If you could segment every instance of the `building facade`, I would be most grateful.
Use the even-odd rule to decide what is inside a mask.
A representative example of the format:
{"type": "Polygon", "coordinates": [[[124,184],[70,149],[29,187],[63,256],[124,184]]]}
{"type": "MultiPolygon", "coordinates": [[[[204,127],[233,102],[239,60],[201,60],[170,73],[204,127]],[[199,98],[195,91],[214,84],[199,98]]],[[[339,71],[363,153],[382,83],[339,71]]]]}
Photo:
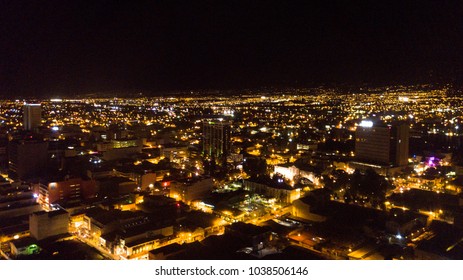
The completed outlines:
{"type": "Polygon", "coordinates": [[[69,213],[64,210],[57,210],[49,212],[44,211],[36,212],[29,216],[29,222],[30,232],[31,236],[37,240],[41,240],[49,237],[68,233],[69,223],[69,213]]]}
{"type": "Polygon", "coordinates": [[[27,130],[32,131],[37,129],[41,124],[41,104],[25,104],[23,107],[23,125],[25,130],[27,130]]]}
{"type": "Polygon", "coordinates": [[[67,202],[77,202],[94,197],[98,191],[98,187],[96,181],[92,180],[84,180],[81,178],[65,178],[64,180],[56,181],[43,182],[34,184],[34,190],[37,195],[38,193],[38,200],[41,205],[46,209],[51,209],[52,204],[67,202]]]}
{"type": "Polygon", "coordinates": [[[183,202],[188,204],[195,200],[198,200],[203,198],[210,194],[213,188],[213,178],[190,178],[192,179],[179,180],[171,182],[170,187],[170,197],[174,198],[174,199],[183,201],[183,202]]]}
{"type": "Polygon", "coordinates": [[[48,142],[38,139],[19,139],[10,141],[8,145],[9,174],[11,178],[18,179],[24,179],[36,177],[42,174],[46,167],[48,156],[48,142]]]}
{"type": "Polygon", "coordinates": [[[409,134],[409,128],[407,124],[401,124],[389,126],[378,125],[368,121],[363,121],[357,128],[356,133],[355,152],[357,161],[363,161],[385,165],[400,166],[404,166],[408,164],[409,134]]]}
{"type": "Polygon", "coordinates": [[[213,120],[209,121],[203,121],[203,152],[204,156],[218,160],[219,159],[225,158],[229,155],[231,146],[231,140],[230,135],[231,131],[231,127],[230,123],[223,121],[217,120],[213,120]]]}

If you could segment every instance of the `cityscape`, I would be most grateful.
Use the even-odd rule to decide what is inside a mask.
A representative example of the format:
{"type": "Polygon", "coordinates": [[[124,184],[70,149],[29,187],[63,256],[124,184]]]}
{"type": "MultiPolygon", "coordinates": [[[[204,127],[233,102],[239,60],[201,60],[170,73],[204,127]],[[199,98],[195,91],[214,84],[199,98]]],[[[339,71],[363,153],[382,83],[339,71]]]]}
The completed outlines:
{"type": "Polygon", "coordinates": [[[463,250],[460,245],[463,235],[462,209],[463,165],[461,137],[463,99],[449,87],[438,88],[423,85],[414,87],[362,88],[355,90],[325,88],[295,89],[254,92],[236,92],[221,96],[214,92],[176,93],[168,97],[147,97],[115,98],[91,98],[1,101],[2,129],[1,163],[2,169],[0,224],[2,258],[9,259],[257,259],[461,259],[463,250]]]}
{"type": "MultiPolygon", "coordinates": [[[[0,9],[0,261],[13,260],[91,260],[103,264],[105,260],[175,260],[180,266],[151,269],[156,276],[186,271],[185,261],[207,261],[209,275],[234,276],[248,272],[248,276],[291,273],[296,276],[316,275],[305,260],[402,260],[463,260],[463,11],[461,1],[341,1],[262,0],[250,1],[171,0],[167,1],[52,0],[44,1],[1,1],[0,9]],[[217,262],[218,275],[209,260],[236,260],[242,267],[217,262]]],[[[316,266],[324,276],[330,278],[323,266],[316,266]]]]}

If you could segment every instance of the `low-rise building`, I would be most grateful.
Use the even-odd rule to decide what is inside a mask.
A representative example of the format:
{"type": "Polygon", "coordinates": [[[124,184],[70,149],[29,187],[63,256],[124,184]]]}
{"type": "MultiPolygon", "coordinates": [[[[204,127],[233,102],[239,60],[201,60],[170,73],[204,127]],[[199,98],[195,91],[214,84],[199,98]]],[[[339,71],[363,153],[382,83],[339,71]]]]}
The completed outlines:
{"type": "Polygon", "coordinates": [[[201,199],[209,195],[213,188],[213,182],[212,178],[194,177],[180,180],[172,181],[170,185],[170,197],[180,200],[188,204],[195,200],[201,199]]]}
{"type": "Polygon", "coordinates": [[[138,227],[130,228],[121,232],[119,243],[122,250],[120,255],[126,259],[148,259],[148,252],[159,247],[167,245],[173,236],[173,225],[158,225],[148,224],[138,227]]]}
{"type": "Polygon", "coordinates": [[[64,210],[57,210],[48,212],[44,211],[36,212],[30,215],[29,220],[29,224],[31,236],[37,240],[41,240],[49,237],[68,233],[69,225],[69,213],[64,210]]]}
{"type": "Polygon", "coordinates": [[[128,194],[135,191],[137,188],[137,183],[129,178],[123,177],[113,176],[115,177],[110,177],[102,178],[97,181],[99,186],[100,194],[104,196],[115,197],[122,195],[128,194]]]}
{"type": "Polygon", "coordinates": [[[211,214],[206,213],[198,211],[191,211],[184,217],[176,221],[180,224],[179,242],[189,242],[200,241],[212,235],[218,235],[224,233],[224,223],[217,217],[211,214]]]}
{"type": "Polygon", "coordinates": [[[256,193],[275,198],[278,203],[283,203],[290,204],[295,200],[300,198],[301,190],[300,188],[295,188],[285,183],[282,179],[278,180],[274,180],[267,177],[261,177],[257,178],[254,178],[243,181],[244,189],[254,193],[256,193]]]}
{"type": "Polygon", "coordinates": [[[25,222],[20,221],[16,223],[11,223],[5,222],[7,223],[3,224],[5,221],[0,220],[0,244],[9,242],[10,241],[21,238],[30,236],[29,226],[28,223],[23,223],[25,222]]]}
{"type": "Polygon", "coordinates": [[[161,156],[163,156],[168,159],[169,159],[170,162],[174,162],[178,160],[181,160],[188,157],[189,153],[188,146],[182,145],[177,145],[167,144],[161,147],[161,156]]]}
{"type": "Polygon", "coordinates": [[[305,220],[317,222],[323,222],[327,220],[327,216],[322,214],[315,211],[320,205],[316,198],[312,196],[307,196],[309,197],[304,197],[297,200],[293,201],[291,210],[291,214],[295,217],[305,220]]]}
{"type": "Polygon", "coordinates": [[[253,250],[258,251],[264,248],[270,242],[272,238],[271,229],[268,227],[262,227],[251,224],[241,222],[237,222],[225,227],[225,233],[228,235],[239,238],[249,246],[253,248],[253,250]]]}
{"type": "Polygon", "coordinates": [[[309,170],[304,170],[299,168],[292,164],[284,164],[282,165],[276,165],[274,168],[274,172],[275,174],[279,174],[285,177],[285,179],[292,181],[296,181],[296,179],[300,179],[304,178],[309,180],[312,183],[316,185],[320,184],[320,178],[313,172],[309,170]]]}
{"type": "Polygon", "coordinates": [[[177,243],[174,243],[163,247],[152,250],[149,252],[148,257],[151,260],[165,260],[173,257],[182,253],[186,250],[186,247],[181,245],[177,243]]]}
{"type": "Polygon", "coordinates": [[[24,255],[26,256],[40,253],[41,249],[37,244],[37,242],[35,238],[29,237],[13,240],[9,242],[10,246],[10,251],[12,256],[17,257],[24,255]]]}
{"type": "Polygon", "coordinates": [[[86,212],[84,218],[83,227],[88,230],[89,235],[95,240],[99,240],[100,236],[110,233],[116,230],[121,227],[128,227],[142,224],[146,224],[148,220],[144,214],[140,212],[125,211],[115,210],[106,210],[99,208],[92,208],[86,212]]]}

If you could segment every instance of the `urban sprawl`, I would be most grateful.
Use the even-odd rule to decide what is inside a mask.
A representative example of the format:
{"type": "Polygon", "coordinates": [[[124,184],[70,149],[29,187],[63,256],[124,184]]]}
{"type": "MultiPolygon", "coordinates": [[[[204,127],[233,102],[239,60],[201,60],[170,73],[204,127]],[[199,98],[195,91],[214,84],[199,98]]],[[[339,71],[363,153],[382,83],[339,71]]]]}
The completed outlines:
{"type": "Polygon", "coordinates": [[[412,87],[401,86],[377,88],[324,88],[223,92],[196,92],[178,93],[157,97],[147,97],[141,93],[129,98],[100,98],[93,96],[70,98],[1,100],[0,112],[0,259],[131,259],[377,259],[463,259],[463,219],[463,146],[463,99],[450,88],[424,85],[412,87]]]}

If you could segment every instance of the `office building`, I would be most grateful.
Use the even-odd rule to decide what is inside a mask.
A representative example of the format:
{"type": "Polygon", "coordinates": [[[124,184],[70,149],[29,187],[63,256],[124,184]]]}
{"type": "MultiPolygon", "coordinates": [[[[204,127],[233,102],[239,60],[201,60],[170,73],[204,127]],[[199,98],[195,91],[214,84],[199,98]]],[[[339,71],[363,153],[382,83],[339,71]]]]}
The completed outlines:
{"type": "Polygon", "coordinates": [[[25,104],[23,107],[23,125],[25,130],[32,131],[36,130],[41,124],[41,105],[39,104],[25,104]]]}
{"type": "Polygon", "coordinates": [[[33,185],[35,193],[39,194],[38,199],[39,203],[47,210],[52,209],[52,204],[58,204],[62,205],[66,203],[78,202],[95,197],[97,193],[98,189],[96,181],[92,180],[85,180],[81,178],[64,178],[64,179],[55,181],[47,180],[43,180],[33,185]]]}
{"type": "Polygon", "coordinates": [[[384,125],[370,121],[362,121],[357,128],[356,133],[355,152],[357,160],[376,164],[398,166],[404,166],[408,164],[409,134],[409,128],[407,124],[388,125],[384,125]]]}
{"type": "Polygon", "coordinates": [[[203,122],[203,154],[207,157],[216,159],[216,160],[225,158],[229,155],[231,143],[230,135],[231,131],[231,127],[230,123],[222,120],[210,120],[203,122]]]}
{"type": "Polygon", "coordinates": [[[23,139],[16,139],[9,142],[8,147],[8,157],[9,177],[16,179],[27,179],[37,177],[43,174],[46,168],[48,155],[48,142],[30,136],[23,139]]]}

